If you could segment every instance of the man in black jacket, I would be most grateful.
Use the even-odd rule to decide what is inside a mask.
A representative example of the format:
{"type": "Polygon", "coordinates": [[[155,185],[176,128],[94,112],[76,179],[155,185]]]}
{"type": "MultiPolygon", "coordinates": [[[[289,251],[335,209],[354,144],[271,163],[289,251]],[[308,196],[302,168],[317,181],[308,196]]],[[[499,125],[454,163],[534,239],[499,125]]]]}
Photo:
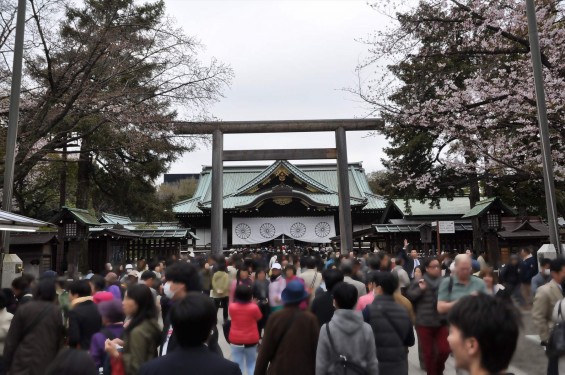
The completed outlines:
{"type": "Polygon", "coordinates": [[[84,280],[80,280],[70,284],[69,289],[70,299],[72,307],[68,314],[69,320],[68,339],[70,347],[85,350],[89,350],[92,336],[102,328],[102,319],[97,307],[93,301],[91,295],[91,287],[88,281],[84,280]]]}
{"type": "Polygon", "coordinates": [[[538,263],[537,258],[532,255],[530,248],[524,248],[520,250],[520,255],[522,259],[519,264],[519,274],[521,286],[521,291],[524,298],[526,307],[530,307],[533,300],[531,290],[531,281],[534,276],[538,273],[538,263]]]}
{"type": "MultiPolygon", "coordinates": [[[[141,367],[139,375],[163,375],[189,373],[203,375],[214,375],[218,374],[235,375],[242,375],[238,365],[211,352],[205,344],[217,322],[216,308],[210,298],[200,293],[191,292],[174,304],[169,315],[177,342],[179,347],[165,356],[154,359],[141,367]]],[[[171,271],[169,267],[167,274],[171,271]]]]}
{"type": "Polygon", "coordinates": [[[519,256],[516,254],[511,254],[509,262],[501,267],[500,274],[500,278],[502,283],[511,295],[516,299],[520,306],[525,306],[526,304],[520,289],[520,271],[519,256]]]}
{"type": "Polygon", "coordinates": [[[407,347],[413,346],[415,342],[413,327],[406,309],[394,301],[393,294],[398,286],[398,280],[394,274],[390,272],[381,272],[375,275],[375,298],[372,304],[368,305],[363,311],[364,320],[371,325],[375,338],[375,342],[377,350],[377,357],[379,364],[379,373],[390,375],[408,375],[407,347]]]}
{"type": "Polygon", "coordinates": [[[415,268],[419,266],[420,264],[420,260],[418,259],[419,255],[417,251],[418,250],[412,249],[410,252],[408,260],[404,262],[404,266],[403,267],[408,274],[410,280],[414,280],[414,274],[415,268]]]}
{"type": "Polygon", "coordinates": [[[313,300],[311,308],[311,312],[317,316],[320,327],[331,320],[334,314],[335,309],[333,303],[333,298],[332,291],[334,286],[340,282],[343,282],[344,276],[342,272],[336,269],[328,269],[323,271],[322,275],[326,288],[326,292],[319,292],[313,300]]]}
{"type": "MultiPolygon", "coordinates": [[[[199,270],[196,266],[183,262],[175,262],[166,269],[166,282],[164,286],[164,291],[165,297],[171,301],[171,306],[173,306],[187,296],[189,292],[202,292],[199,270]]],[[[171,321],[171,312],[167,310],[169,312],[163,318],[163,323],[162,342],[159,355],[163,356],[171,352],[178,347],[178,343],[175,331],[171,321]]],[[[215,325],[212,334],[208,341],[208,345],[211,351],[221,355],[223,355],[218,343],[218,332],[215,325]]]]}

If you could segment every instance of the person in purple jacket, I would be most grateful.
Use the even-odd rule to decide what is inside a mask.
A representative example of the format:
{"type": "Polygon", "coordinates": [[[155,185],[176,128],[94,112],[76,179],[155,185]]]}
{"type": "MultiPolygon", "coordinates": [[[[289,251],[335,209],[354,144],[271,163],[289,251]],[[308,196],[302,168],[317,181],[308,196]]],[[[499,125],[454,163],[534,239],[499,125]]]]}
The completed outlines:
{"type": "Polygon", "coordinates": [[[114,300],[103,302],[97,305],[103,322],[103,327],[100,332],[94,334],[91,340],[90,354],[98,369],[104,365],[106,353],[105,350],[105,340],[107,339],[121,338],[124,330],[123,324],[125,317],[122,306],[121,300],[114,300]]]}
{"type": "Polygon", "coordinates": [[[111,292],[114,297],[115,300],[121,301],[123,298],[122,292],[119,285],[118,281],[118,277],[115,273],[111,272],[109,272],[105,277],[106,287],[106,291],[111,292]]]}

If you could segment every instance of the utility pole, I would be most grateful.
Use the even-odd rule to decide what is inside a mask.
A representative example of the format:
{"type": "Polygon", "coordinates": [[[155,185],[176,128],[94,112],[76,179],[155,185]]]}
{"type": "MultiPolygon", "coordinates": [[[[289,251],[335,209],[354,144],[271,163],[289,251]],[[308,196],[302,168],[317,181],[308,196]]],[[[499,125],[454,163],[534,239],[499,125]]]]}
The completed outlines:
{"type": "Polygon", "coordinates": [[[557,254],[561,254],[561,250],[559,238],[559,228],[557,222],[556,198],[554,181],[553,162],[551,155],[551,146],[549,134],[549,130],[543,77],[543,68],[540,49],[534,0],[526,0],[526,11],[527,15],[529,36],[531,57],[534,77],[539,126],[540,130],[542,162],[543,162],[543,172],[547,211],[547,218],[549,229],[550,242],[555,248],[557,254]]]}
{"type": "Polygon", "coordinates": [[[436,231],[437,247],[436,256],[439,256],[441,253],[441,249],[440,232],[439,228],[440,226],[439,221],[437,221],[436,224],[436,231]]]}
{"type": "MultiPolygon", "coordinates": [[[[26,0],[18,0],[17,18],[14,51],[12,80],[11,87],[9,113],[7,138],[6,143],[6,148],[4,178],[2,205],[2,209],[6,211],[11,211],[12,205],[15,155],[17,136],[21,85],[24,35],[25,27],[26,0]]],[[[2,231],[2,254],[9,254],[10,236],[9,231],[2,231]]]]}

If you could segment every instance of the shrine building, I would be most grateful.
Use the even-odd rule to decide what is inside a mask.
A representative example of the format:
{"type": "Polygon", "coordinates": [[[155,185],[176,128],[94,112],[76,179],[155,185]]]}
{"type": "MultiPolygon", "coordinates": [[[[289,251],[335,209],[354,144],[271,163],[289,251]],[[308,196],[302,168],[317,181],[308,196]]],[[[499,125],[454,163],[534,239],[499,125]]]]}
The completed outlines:
{"type": "MultiPolygon", "coordinates": [[[[250,246],[255,247],[260,246],[289,244],[318,246],[330,244],[332,238],[339,234],[339,208],[337,164],[294,164],[286,160],[279,160],[268,166],[223,166],[223,229],[222,244],[224,249],[235,247],[250,246]]],[[[172,209],[179,221],[199,238],[196,242],[197,250],[210,249],[211,239],[211,194],[212,168],[206,165],[201,172],[198,186],[192,198],[177,203],[172,209]]],[[[387,205],[386,199],[373,193],[369,186],[366,175],[361,163],[349,163],[348,169],[351,211],[354,231],[371,227],[373,223],[378,223],[387,205]]]]}

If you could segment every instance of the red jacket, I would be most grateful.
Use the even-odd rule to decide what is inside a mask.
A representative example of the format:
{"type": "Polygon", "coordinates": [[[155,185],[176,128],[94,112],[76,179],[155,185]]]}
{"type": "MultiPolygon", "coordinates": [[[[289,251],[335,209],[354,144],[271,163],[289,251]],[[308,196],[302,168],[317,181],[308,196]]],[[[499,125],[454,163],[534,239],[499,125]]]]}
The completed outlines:
{"type": "Polygon", "coordinates": [[[229,314],[231,317],[231,326],[229,336],[230,343],[238,345],[251,344],[255,344],[259,342],[259,335],[257,321],[261,319],[262,315],[258,306],[254,303],[245,303],[235,302],[229,305],[229,314]]]}

